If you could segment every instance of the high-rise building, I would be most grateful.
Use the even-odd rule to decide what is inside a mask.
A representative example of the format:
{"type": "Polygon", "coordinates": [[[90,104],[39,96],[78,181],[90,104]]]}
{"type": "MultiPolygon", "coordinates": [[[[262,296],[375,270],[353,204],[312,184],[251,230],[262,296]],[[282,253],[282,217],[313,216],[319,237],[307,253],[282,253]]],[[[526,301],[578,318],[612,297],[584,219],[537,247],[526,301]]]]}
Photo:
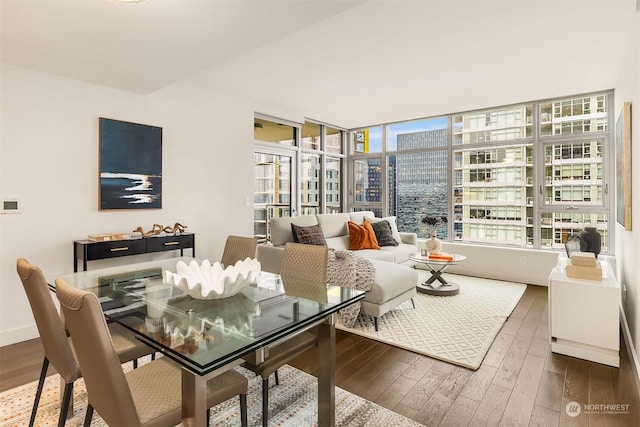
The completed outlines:
{"type": "Polygon", "coordinates": [[[436,229],[439,237],[446,238],[447,234],[448,198],[447,190],[448,172],[448,157],[447,150],[438,148],[447,146],[447,129],[442,129],[398,134],[397,139],[398,154],[395,155],[395,185],[391,194],[395,194],[395,209],[399,230],[417,232],[420,237],[425,237],[431,232],[431,227],[422,221],[428,217],[440,219],[436,229]],[[403,154],[402,150],[426,149],[430,150],[403,154]]]}

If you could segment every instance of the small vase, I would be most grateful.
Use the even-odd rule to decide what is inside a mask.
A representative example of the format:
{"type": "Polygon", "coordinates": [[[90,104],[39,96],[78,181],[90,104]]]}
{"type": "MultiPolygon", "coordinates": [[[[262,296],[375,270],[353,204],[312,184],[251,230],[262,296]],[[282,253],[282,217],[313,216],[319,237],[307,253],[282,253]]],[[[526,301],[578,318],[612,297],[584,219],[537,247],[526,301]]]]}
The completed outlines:
{"type": "Polygon", "coordinates": [[[581,252],[590,252],[594,253],[597,258],[601,250],[601,236],[595,227],[585,227],[580,235],[581,247],[581,252]]]}
{"type": "Polygon", "coordinates": [[[431,232],[431,238],[426,241],[425,244],[425,249],[430,253],[440,253],[442,249],[442,242],[438,239],[437,239],[435,230],[431,232]]]}

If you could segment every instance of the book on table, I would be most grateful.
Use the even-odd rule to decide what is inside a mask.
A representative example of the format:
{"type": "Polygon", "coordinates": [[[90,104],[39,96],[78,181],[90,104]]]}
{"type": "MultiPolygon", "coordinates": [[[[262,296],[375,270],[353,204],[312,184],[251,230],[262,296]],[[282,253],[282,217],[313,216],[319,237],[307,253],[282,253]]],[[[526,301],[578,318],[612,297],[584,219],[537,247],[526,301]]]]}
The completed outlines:
{"type": "Polygon", "coordinates": [[[445,253],[437,253],[431,252],[433,253],[429,253],[428,258],[429,260],[440,261],[449,261],[449,262],[454,260],[454,258],[453,254],[445,253]]]}

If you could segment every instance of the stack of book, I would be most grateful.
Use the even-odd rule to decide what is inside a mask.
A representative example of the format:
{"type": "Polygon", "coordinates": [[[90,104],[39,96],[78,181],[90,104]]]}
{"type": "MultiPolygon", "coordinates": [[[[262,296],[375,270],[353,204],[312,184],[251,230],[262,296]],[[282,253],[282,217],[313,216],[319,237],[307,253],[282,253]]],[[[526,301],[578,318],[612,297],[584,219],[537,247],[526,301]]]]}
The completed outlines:
{"type": "Polygon", "coordinates": [[[442,253],[430,252],[428,256],[429,261],[430,260],[439,261],[447,261],[449,262],[454,260],[454,256],[452,254],[446,253],[442,253]]]}
{"type": "Polygon", "coordinates": [[[592,280],[602,280],[602,269],[594,254],[590,252],[574,252],[568,262],[566,268],[566,273],[567,277],[578,278],[592,280]]]}

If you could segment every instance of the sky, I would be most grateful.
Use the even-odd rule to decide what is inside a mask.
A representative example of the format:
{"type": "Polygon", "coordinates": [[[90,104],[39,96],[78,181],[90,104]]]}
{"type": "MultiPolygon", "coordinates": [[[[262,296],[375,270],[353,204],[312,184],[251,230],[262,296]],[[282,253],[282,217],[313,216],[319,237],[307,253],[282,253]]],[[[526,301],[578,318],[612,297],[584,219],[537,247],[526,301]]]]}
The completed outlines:
{"type": "MultiPolygon", "coordinates": [[[[448,125],[448,118],[446,117],[425,119],[408,122],[397,123],[388,125],[389,147],[389,151],[395,151],[397,148],[397,135],[400,134],[411,133],[430,130],[441,129],[446,129],[448,125]]],[[[369,153],[382,152],[383,145],[382,133],[383,125],[368,128],[369,132],[369,153]]]]}

